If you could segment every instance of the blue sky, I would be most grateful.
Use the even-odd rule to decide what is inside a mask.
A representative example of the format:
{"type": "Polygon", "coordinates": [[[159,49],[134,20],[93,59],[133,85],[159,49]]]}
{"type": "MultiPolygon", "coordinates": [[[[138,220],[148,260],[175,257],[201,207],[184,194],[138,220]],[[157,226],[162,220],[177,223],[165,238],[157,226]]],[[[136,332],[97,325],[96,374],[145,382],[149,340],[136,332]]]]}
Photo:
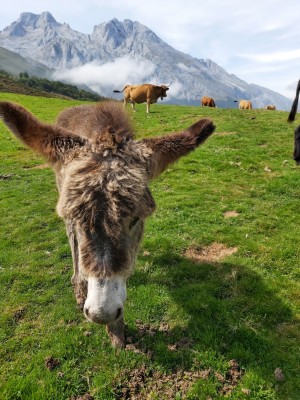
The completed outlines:
{"type": "Polygon", "coordinates": [[[230,73],[234,74],[249,83],[255,83],[280,93],[290,98],[294,97],[297,82],[300,77],[300,31],[299,26],[300,4],[299,0],[252,0],[248,2],[243,2],[239,0],[217,0],[213,1],[193,0],[178,1],[174,0],[112,0],[108,1],[98,0],[15,0],[12,7],[11,3],[2,3],[0,18],[0,31],[18,19],[21,12],[32,12],[38,14],[48,10],[59,23],[66,22],[73,29],[83,33],[91,33],[94,26],[115,18],[120,20],[129,19],[140,22],[152,30],[163,40],[176,49],[189,54],[197,58],[211,59],[230,73]]]}

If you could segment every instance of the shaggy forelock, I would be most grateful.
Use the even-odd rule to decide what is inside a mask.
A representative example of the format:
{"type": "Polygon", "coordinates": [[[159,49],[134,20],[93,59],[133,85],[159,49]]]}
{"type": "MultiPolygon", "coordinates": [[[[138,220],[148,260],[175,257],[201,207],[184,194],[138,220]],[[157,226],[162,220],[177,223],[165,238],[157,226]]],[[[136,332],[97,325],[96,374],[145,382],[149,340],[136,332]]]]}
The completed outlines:
{"type": "Polygon", "coordinates": [[[116,102],[103,102],[93,105],[83,105],[77,106],[67,109],[61,113],[57,120],[57,124],[71,131],[75,134],[89,139],[103,148],[111,148],[112,144],[115,146],[134,138],[133,130],[128,115],[123,110],[123,106],[116,102]]]}

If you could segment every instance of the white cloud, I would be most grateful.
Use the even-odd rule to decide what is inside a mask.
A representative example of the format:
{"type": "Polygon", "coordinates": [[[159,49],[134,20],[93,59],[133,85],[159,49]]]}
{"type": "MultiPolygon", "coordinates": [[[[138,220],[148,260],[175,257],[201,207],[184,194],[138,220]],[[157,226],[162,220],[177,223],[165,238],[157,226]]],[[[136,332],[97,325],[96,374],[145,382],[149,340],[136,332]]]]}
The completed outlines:
{"type": "Polygon", "coordinates": [[[173,83],[172,81],[170,88],[171,89],[168,93],[167,91],[167,99],[170,99],[175,98],[181,93],[182,89],[182,84],[180,82],[176,81],[174,81],[173,83]]]}
{"type": "Polygon", "coordinates": [[[83,84],[87,85],[96,91],[100,93],[104,90],[108,90],[112,88],[122,90],[125,84],[134,84],[142,82],[145,78],[153,73],[155,69],[155,65],[137,58],[135,59],[126,56],[107,63],[102,65],[96,62],[89,63],[79,67],[55,73],[53,78],[60,80],[65,80],[74,84],[83,84]]]}

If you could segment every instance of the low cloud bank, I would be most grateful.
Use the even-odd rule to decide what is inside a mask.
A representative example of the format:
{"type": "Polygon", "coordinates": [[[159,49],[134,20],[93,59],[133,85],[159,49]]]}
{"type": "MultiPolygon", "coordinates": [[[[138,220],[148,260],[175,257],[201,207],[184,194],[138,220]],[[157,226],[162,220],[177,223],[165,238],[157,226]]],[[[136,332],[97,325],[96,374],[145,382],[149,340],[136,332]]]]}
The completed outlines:
{"type": "MultiPolygon", "coordinates": [[[[53,79],[67,82],[76,85],[85,85],[101,95],[108,97],[112,97],[122,99],[122,95],[114,94],[113,89],[122,90],[126,84],[135,84],[150,83],[159,85],[164,84],[170,85],[171,78],[169,82],[162,82],[156,72],[156,66],[152,63],[139,58],[135,58],[127,56],[102,64],[96,61],[71,69],[62,71],[56,71],[53,75],[53,79]]],[[[166,101],[175,97],[181,92],[182,84],[174,80],[170,87],[166,101]]]]}
{"type": "Polygon", "coordinates": [[[68,70],[54,72],[53,79],[67,81],[76,85],[86,85],[100,94],[106,93],[112,89],[112,88],[122,90],[125,84],[136,84],[144,82],[147,77],[154,73],[155,69],[155,65],[140,59],[134,59],[131,57],[126,56],[105,64],[101,64],[96,61],[68,70]]]}

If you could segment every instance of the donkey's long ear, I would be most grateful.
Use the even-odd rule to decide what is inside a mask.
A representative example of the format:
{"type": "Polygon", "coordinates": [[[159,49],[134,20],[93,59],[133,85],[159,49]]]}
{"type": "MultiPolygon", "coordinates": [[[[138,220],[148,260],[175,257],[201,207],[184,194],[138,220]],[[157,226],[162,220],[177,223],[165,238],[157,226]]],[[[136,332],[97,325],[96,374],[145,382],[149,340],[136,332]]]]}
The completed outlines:
{"type": "Polygon", "coordinates": [[[141,140],[152,150],[150,157],[149,178],[151,179],[157,176],[167,168],[170,164],[175,162],[181,157],[188,154],[195,149],[207,139],[215,130],[215,126],[211,120],[207,119],[202,119],[195,123],[187,129],[185,131],[164,136],[141,140]]]}
{"type": "Polygon", "coordinates": [[[0,117],[12,132],[22,141],[28,146],[34,150],[45,156],[48,160],[53,162],[64,158],[65,154],[71,149],[75,147],[80,147],[86,145],[86,141],[87,140],[73,134],[67,130],[60,127],[43,123],[36,118],[27,110],[19,105],[8,102],[0,102],[0,117]]]}

